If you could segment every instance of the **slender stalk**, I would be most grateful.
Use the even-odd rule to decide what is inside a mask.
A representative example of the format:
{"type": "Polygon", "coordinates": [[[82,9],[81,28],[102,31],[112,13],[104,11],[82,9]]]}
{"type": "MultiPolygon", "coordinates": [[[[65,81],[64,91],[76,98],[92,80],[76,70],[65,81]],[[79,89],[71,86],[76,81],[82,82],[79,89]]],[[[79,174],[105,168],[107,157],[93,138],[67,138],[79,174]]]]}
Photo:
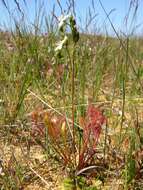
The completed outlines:
{"type": "MultiPolygon", "coordinates": [[[[75,103],[75,62],[74,58],[75,52],[75,43],[73,44],[72,57],[72,82],[71,80],[72,84],[72,125],[73,139],[72,148],[74,157],[74,171],[75,169],[76,167],[76,156],[75,147],[76,149],[75,144],[75,129],[74,125],[75,119],[75,105],[74,107],[75,103]]],[[[77,189],[76,186],[75,171],[74,172],[73,175],[74,175],[73,180],[74,178],[74,185],[75,183],[73,190],[76,190],[77,189]]]]}
{"type": "Polygon", "coordinates": [[[121,120],[120,135],[120,144],[122,141],[121,137],[122,135],[122,131],[124,120],[125,110],[126,96],[126,81],[127,71],[128,57],[128,46],[129,40],[127,37],[127,43],[126,58],[125,65],[123,65],[123,73],[121,74],[123,74],[122,89],[122,94],[123,92],[122,97],[122,116],[121,120]]]}
{"type": "MultiPolygon", "coordinates": [[[[74,54],[74,50],[73,48],[72,59],[72,125],[73,139],[73,153],[75,150],[75,135],[74,120],[75,120],[74,113],[75,109],[74,104],[75,104],[74,100],[75,92],[75,69],[74,54]]],[[[74,49],[75,44],[73,47],[74,49]]]]}

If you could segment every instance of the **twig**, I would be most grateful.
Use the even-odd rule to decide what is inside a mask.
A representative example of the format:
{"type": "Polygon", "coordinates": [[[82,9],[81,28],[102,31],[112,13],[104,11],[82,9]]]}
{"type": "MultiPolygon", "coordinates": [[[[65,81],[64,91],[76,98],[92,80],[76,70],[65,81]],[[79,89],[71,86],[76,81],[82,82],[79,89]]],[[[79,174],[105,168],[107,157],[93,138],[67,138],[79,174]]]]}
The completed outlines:
{"type": "Polygon", "coordinates": [[[30,165],[29,168],[35,175],[41,179],[41,181],[43,181],[49,188],[49,185],[47,181],[39,174],[38,175],[37,171],[35,171],[30,165]]]}
{"type": "MultiPolygon", "coordinates": [[[[29,92],[39,100],[45,105],[51,109],[51,110],[55,110],[53,111],[55,112],[61,116],[66,116],[51,106],[41,98],[36,94],[29,89],[26,90],[29,92]]],[[[72,120],[66,117],[66,120],[70,122],[71,124],[72,120]]],[[[76,123],[73,124],[75,125],[80,128],[82,128],[76,123]]]]}

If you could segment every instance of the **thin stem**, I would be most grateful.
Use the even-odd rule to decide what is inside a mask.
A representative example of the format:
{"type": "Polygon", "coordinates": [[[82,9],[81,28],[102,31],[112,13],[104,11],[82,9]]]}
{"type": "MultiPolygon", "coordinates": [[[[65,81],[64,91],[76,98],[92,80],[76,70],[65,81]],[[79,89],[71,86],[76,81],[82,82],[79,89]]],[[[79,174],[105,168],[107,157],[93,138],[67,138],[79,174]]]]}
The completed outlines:
{"type": "MultiPolygon", "coordinates": [[[[75,49],[75,43],[73,46],[72,61],[72,124],[73,138],[73,152],[75,152],[75,129],[74,125],[75,117],[74,118],[75,113],[74,115],[75,108],[74,103],[75,105],[74,99],[75,101],[75,63],[74,59],[75,49]]],[[[76,158],[75,160],[75,166],[76,164],[76,158]]]]}
{"type": "Polygon", "coordinates": [[[127,46],[126,55],[126,59],[125,66],[123,63],[123,74],[122,89],[122,94],[123,92],[122,99],[122,116],[121,120],[120,135],[120,144],[122,142],[121,135],[122,135],[122,131],[124,122],[125,109],[126,97],[126,81],[127,71],[128,57],[128,46],[129,40],[127,37],[127,46]]]}
{"type": "Polygon", "coordinates": [[[75,44],[76,46],[75,42],[73,45],[72,56],[72,82],[71,80],[72,84],[72,126],[73,138],[73,142],[72,146],[74,158],[74,171],[73,175],[75,176],[73,176],[74,182],[74,186],[73,190],[77,190],[76,183],[75,173],[76,163],[76,153],[75,149],[76,151],[75,142],[75,129],[74,125],[75,119],[75,115],[74,117],[75,113],[74,114],[75,110],[75,105],[74,107],[75,103],[75,63],[74,59],[75,51],[75,44]]]}

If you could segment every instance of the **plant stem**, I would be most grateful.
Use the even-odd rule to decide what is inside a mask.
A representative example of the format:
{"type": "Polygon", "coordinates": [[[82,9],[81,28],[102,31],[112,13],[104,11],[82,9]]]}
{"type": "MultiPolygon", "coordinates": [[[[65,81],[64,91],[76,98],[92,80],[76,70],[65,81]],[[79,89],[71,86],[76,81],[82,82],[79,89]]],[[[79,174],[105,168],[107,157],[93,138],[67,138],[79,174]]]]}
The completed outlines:
{"type": "Polygon", "coordinates": [[[75,143],[75,129],[74,125],[75,119],[75,112],[74,114],[75,110],[75,101],[74,103],[75,99],[75,63],[74,59],[75,49],[75,43],[73,44],[72,57],[72,130],[73,134],[72,149],[74,157],[74,171],[73,175],[75,176],[73,176],[74,182],[74,186],[73,190],[76,190],[77,189],[76,186],[75,172],[76,164],[76,155],[75,148],[76,150],[75,143]]]}
{"type": "Polygon", "coordinates": [[[122,76],[123,74],[122,79],[122,94],[123,92],[122,97],[122,116],[121,121],[120,134],[120,138],[119,140],[121,145],[122,139],[121,140],[122,135],[122,131],[124,122],[125,109],[126,97],[126,83],[127,71],[128,57],[128,50],[129,52],[128,47],[129,43],[129,39],[127,37],[127,45],[126,52],[126,56],[125,65],[124,62],[122,67],[123,67],[122,71],[123,69],[122,73],[123,71],[122,76]]]}
{"type": "MultiPolygon", "coordinates": [[[[75,132],[74,123],[75,119],[74,114],[75,108],[74,104],[75,104],[74,100],[75,96],[75,65],[74,58],[75,48],[75,44],[73,45],[72,60],[72,124],[73,138],[73,152],[75,152],[75,132]]],[[[76,163],[76,157],[75,159],[75,165],[76,163]]]]}

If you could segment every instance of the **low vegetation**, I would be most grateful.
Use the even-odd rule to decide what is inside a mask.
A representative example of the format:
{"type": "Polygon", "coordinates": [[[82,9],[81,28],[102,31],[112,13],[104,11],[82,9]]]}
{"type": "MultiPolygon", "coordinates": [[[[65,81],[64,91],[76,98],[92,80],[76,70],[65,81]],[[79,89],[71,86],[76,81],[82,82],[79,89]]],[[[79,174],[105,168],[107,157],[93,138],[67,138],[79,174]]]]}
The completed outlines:
{"type": "MultiPolygon", "coordinates": [[[[143,73],[143,39],[140,37],[125,35],[119,35],[111,21],[109,15],[106,15],[115,33],[116,37],[112,37],[107,34],[102,35],[94,31],[90,34],[86,32],[90,24],[94,20],[94,16],[89,12],[88,22],[84,30],[78,26],[74,10],[74,4],[69,1],[70,4],[65,13],[62,9],[62,5],[57,1],[61,9],[61,17],[57,17],[53,11],[51,18],[45,16],[47,33],[40,32],[40,17],[32,29],[25,24],[15,21],[15,27],[9,31],[1,31],[0,36],[0,122],[0,189],[3,190],[53,189],[58,190],[122,190],[143,189],[143,73]]],[[[23,13],[17,1],[15,2],[19,12],[23,17],[23,13]]],[[[8,9],[6,2],[2,1],[6,9],[8,9]]],[[[94,6],[92,3],[92,10],[94,6]]]]}

